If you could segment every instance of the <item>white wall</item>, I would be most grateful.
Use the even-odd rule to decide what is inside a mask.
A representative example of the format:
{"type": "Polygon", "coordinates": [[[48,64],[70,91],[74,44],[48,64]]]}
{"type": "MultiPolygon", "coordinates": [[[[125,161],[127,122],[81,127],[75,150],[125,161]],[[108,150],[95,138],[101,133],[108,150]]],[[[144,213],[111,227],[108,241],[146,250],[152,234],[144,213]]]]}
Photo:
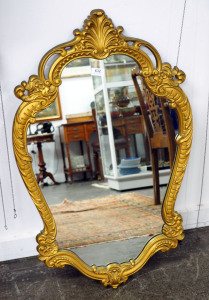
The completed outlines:
{"type": "MultiPolygon", "coordinates": [[[[137,37],[148,41],[158,49],[163,61],[169,61],[173,67],[176,63],[184,1],[166,0],[134,0],[130,1],[122,0],[99,2],[94,0],[74,2],[67,0],[56,1],[52,0],[22,0],[16,1],[8,0],[1,3],[0,15],[1,43],[0,77],[2,90],[2,98],[4,107],[6,127],[6,137],[2,115],[2,109],[0,105],[0,129],[1,135],[0,158],[0,177],[2,182],[8,230],[4,230],[2,203],[0,203],[0,256],[1,260],[23,257],[36,254],[36,248],[35,236],[42,228],[42,221],[26,190],[17,168],[12,147],[12,129],[13,119],[20,102],[14,95],[13,91],[15,86],[28,79],[30,75],[37,74],[37,70],[40,59],[49,49],[61,43],[73,39],[72,31],[76,28],[81,28],[84,20],[92,9],[102,8],[117,26],[121,25],[125,28],[124,35],[137,37]],[[17,211],[17,218],[13,219],[13,195],[17,211]],[[11,163],[11,171],[13,187],[13,193],[11,188],[11,181],[8,163],[8,157],[11,163]],[[6,140],[8,143],[8,154],[6,140]]],[[[209,2],[205,0],[187,1],[182,41],[178,65],[187,75],[186,81],[182,86],[189,98],[193,110],[194,130],[194,136],[191,154],[186,173],[176,203],[176,208],[184,215],[184,228],[192,228],[209,225],[209,187],[207,179],[209,163],[209,143],[206,139],[208,98],[209,85],[207,75],[209,64],[209,37],[208,33],[209,23],[209,2]]]]}
{"type": "Polygon", "coordinates": [[[64,113],[63,120],[67,119],[66,118],[65,115],[70,113],[71,114],[90,112],[91,110],[90,103],[95,100],[94,99],[93,88],[93,84],[91,76],[87,76],[89,77],[79,77],[62,79],[62,84],[59,88],[60,97],[62,106],[62,110],[64,113]]]}

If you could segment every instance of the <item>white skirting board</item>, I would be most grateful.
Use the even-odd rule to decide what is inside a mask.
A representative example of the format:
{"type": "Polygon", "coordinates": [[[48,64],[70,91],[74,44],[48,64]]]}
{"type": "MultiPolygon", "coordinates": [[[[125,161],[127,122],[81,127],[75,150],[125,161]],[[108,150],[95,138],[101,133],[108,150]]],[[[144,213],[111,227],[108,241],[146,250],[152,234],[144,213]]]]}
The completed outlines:
{"type": "Polygon", "coordinates": [[[200,207],[198,215],[197,226],[198,227],[202,227],[209,226],[209,218],[208,220],[209,213],[209,209],[208,204],[202,204],[200,207]]]}
{"type": "Polygon", "coordinates": [[[14,239],[11,238],[10,240],[2,241],[0,243],[0,261],[5,261],[22,258],[33,256],[37,256],[38,254],[37,250],[36,249],[37,245],[36,238],[36,234],[32,234],[28,236],[24,236],[14,237],[14,239]]]}
{"type": "Polygon", "coordinates": [[[182,216],[183,220],[183,226],[184,230],[203,227],[209,226],[209,222],[208,217],[209,213],[209,209],[208,205],[203,205],[201,206],[194,206],[190,207],[187,209],[177,209],[178,213],[182,216]]]}

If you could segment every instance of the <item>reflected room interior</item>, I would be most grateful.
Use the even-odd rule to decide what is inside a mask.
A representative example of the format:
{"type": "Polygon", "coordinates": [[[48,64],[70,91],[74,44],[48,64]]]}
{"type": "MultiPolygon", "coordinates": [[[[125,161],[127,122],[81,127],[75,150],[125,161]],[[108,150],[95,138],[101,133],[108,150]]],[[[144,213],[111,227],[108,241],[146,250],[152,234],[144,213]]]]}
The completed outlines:
{"type": "Polygon", "coordinates": [[[167,101],[154,95],[147,87],[134,60],[126,55],[114,55],[102,60],[98,60],[87,58],[82,58],[75,60],[65,67],[62,74],[58,97],[52,105],[37,115],[37,123],[30,126],[27,139],[28,151],[33,159],[33,168],[45,198],[55,219],[57,230],[57,235],[56,239],[60,248],[69,249],[77,254],[88,264],[104,265],[116,261],[120,263],[136,257],[153,235],[160,234],[163,223],[161,215],[161,206],[169,180],[176,150],[175,136],[178,131],[178,121],[175,112],[169,109],[167,101]]]}

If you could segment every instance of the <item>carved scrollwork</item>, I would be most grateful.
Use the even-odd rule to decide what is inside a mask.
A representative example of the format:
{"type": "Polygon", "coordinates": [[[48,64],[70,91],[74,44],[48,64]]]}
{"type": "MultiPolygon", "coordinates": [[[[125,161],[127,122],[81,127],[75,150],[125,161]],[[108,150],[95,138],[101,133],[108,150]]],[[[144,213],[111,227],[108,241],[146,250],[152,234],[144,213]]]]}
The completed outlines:
{"type": "Polygon", "coordinates": [[[30,77],[28,82],[23,81],[20,85],[15,88],[15,95],[23,101],[17,112],[14,122],[13,137],[14,150],[19,170],[29,192],[39,212],[44,223],[44,229],[37,237],[40,260],[45,261],[47,266],[62,268],[67,264],[75,267],[87,276],[101,281],[105,286],[109,285],[115,288],[120,284],[126,282],[129,276],[142,268],[149,258],[158,251],[166,251],[177,246],[179,240],[183,238],[182,218],[174,209],[175,202],[185,171],[191,147],[192,137],[192,117],[190,105],[186,96],[179,86],[185,79],[185,74],[176,67],[172,68],[168,63],[162,64],[160,56],[153,46],[142,40],[125,37],[122,33],[122,27],[115,28],[112,22],[101,9],[92,12],[84,23],[83,30],[74,30],[74,40],[58,46],[49,51],[40,62],[38,76],[34,75],[30,77]],[[27,150],[26,137],[28,125],[35,121],[36,114],[47,107],[55,100],[61,80],[61,72],[68,63],[77,58],[86,57],[101,59],[114,54],[121,54],[131,56],[140,67],[140,72],[150,90],[157,96],[168,99],[170,108],[175,108],[179,118],[179,134],[176,140],[178,147],[174,165],[162,208],[162,215],[164,222],[161,234],[155,236],[148,242],[143,250],[136,259],[122,264],[111,264],[103,267],[89,266],[85,263],[71,251],[63,251],[59,249],[55,240],[56,234],[56,226],[52,215],[37,184],[31,165],[31,158],[27,150]],[[151,59],[141,48],[141,46],[147,47],[155,55],[157,68],[154,68],[151,59]],[[56,54],[56,59],[48,66],[49,60],[56,54]],[[47,64],[49,71],[47,77],[45,70],[47,64]]]}
{"type": "MultiPolygon", "coordinates": [[[[123,28],[115,29],[112,23],[111,19],[108,19],[103,11],[99,11],[95,10],[91,14],[86,21],[85,19],[83,30],[80,34],[82,35],[81,43],[84,49],[92,49],[93,53],[91,54],[98,59],[107,57],[109,54],[109,48],[117,46],[126,46],[125,39],[120,38],[120,34],[123,30],[123,28]]],[[[79,31],[76,33],[79,34],[79,31]]]]}
{"type": "Polygon", "coordinates": [[[119,284],[124,283],[127,281],[128,277],[125,273],[133,268],[134,264],[135,264],[134,261],[130,261],[129,263],[119,264],[111,264],[106,267],[99,267],[93,266],[93,270],[96,274],[105,275],[105,277],[102,281],[102,284],[105,286],[109,285],[113,287],[113,288],[117,288],[119,284]]]}

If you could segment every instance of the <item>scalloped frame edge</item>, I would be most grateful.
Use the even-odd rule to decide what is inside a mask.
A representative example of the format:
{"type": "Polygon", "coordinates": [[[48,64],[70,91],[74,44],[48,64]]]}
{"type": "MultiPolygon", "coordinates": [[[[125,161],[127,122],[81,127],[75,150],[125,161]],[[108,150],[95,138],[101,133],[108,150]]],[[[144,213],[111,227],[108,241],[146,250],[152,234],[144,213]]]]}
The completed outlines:
{"type": "Polygon", "coordinates": [[[122,27],[115,28],[111,19],[108,18],[103,10],[93,10],[84,22],[82,30],[74,30],[75,37],[72,41],[59,45],[48,51],[39,64],[38,75],[32,75],[28,82],[24,81],[14,89],[15,95],[23,101],[15,116],[13,130],[13,139],[14,151],[18,167],[27,189],[44,223],[44,227],[37,237],[39,257],[47,266],[62,268],[67,264],[76,268],[86,276],[101,281],[105,287],[109,285],[116,289],[119,284],[126,282],[129,276],[141,269],[151,256],[160,250],[164,252],[177,247],[178,241],[183,239],[182,217],[174,209],[175,201],[184,175],[190,152],[193,132],[191,107],[185,94],[179,86],[185,79],[185,73],[176,67],[172,69],[169,63],[162,63],[159,53],[152,45],[142,40],[124,36],[122,27]],[[130,56],[137,62],[141,69],[140,73],[144,78],[147,85],[154,94],[167,99],[171,108],[176,110],[179,121],[179,133],[176,140],[178,147],[172,172],[162,206],[162,216],[164,223],[161,233],[150,239],[136,258],[124,263],[111,263],[106,266],[90,266],[86,264],[73,252],[59,249],[56,240],[56,227],[54,219],[37,183],[32,167],[32,159],[27,150],[27,130],[29,125],[35,122],[35,117],[37,113],[46,108],[55,100],[61,80],[61,74],[64,67],[73,60],[77,58],[88,57],[103,59],[112,54],[121,54],[130,56]],[[155,69],[148,55],[140,49],[141,45],[147,48],[153,53],[156,60],[156,67],[155,69]],[[48,60],[56,54],[56,59],[52,62],[47,77],[45,73],[45,68],[48,60]]]}

